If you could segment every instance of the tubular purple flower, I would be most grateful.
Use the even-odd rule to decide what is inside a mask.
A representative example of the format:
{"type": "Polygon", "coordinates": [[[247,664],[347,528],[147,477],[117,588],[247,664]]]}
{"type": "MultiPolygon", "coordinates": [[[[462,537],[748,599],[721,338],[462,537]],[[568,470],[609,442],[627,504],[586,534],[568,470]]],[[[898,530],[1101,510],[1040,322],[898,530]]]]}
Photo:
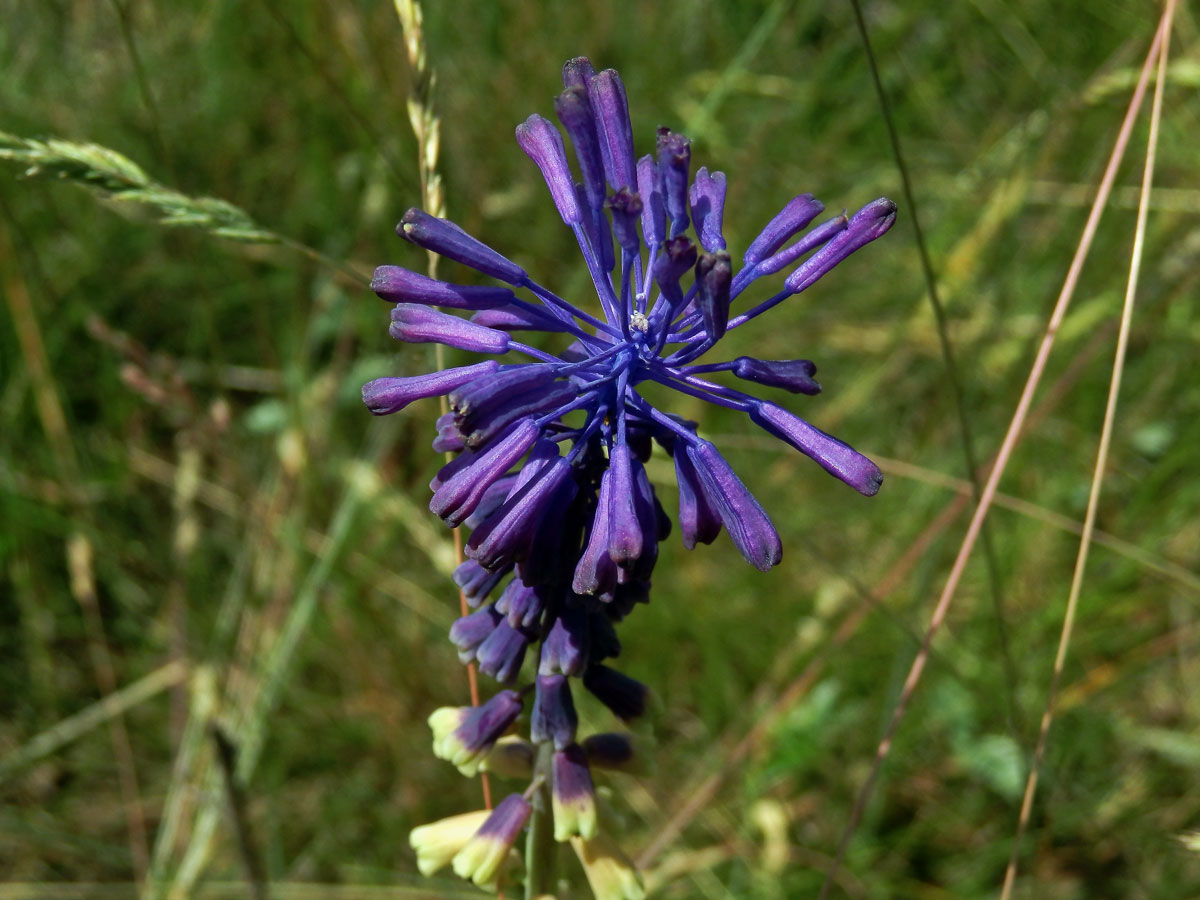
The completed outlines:
{"type": "Polygon", "coordinates": [[[732,269],[729,255],[724,249],[701,255],[696,265],[696,280],[698,289],[695,302],[701,314],[705,331],[713,341],[719,340],[725,333],[728,322],[731,297],[732,269]]]}
{"type": "Polygon", "coordinates": [[[530,739],[537,744],[552,740],[557,751],[574,742],[578,719],[567,677],[560,674],[538,675],[536,679],[535,697],[530,720],[530,739]]]}
{"type": "Polygon", "coordinates": [[[471,464],[457,471],[437,489],[430,503],[430,510],[452,527],[457,527],[476,509],[488,488],[518,460],[526,454],[540,435],[540,430],[532,419],[526,418],[518,422],[502,437],[490,443],[473,458],[471,464]]]}
{"type": "Polygon", "coordinates": [[[666,210],[671,223],[670,236],[675,237],[683,233],[688,227],[688,183],[690,160],[690,142],[687,138],[664,127],[659,127],[656,137],[656,156],[662,179],[666,210]]]}
{"type": "Polygon", "coordinates": [[[592,210],[600,210],[605,198],[605,176],[600,144],[588,95],[586,79],[577,84],[570,85],[555,99],[555,110],[571,141],[580,167],[587,206],[592,210]]]}
{"type": "Polygon", "coordinates": [[[496,610],[504,615],[506,620],[511,627],[527,630],[533,630],[539,621],[546,605],[540,588],[525,584],[520,578],[514,578],[505,589],[495,603],[496,610]]]}
{"type": "Polygon", "coordinates": [[[643,206],[638,194],[626,186],[618,190],[605,204],[612,214],[613,232],[619,245],[626,251],[632,253],[637,252],[640,247],[640,239],[637,233],[636,224],[643,210],[643,206]]]}
{"type": "Polygon", "coordinates": [[[687,450],[708,500],[719,514],[734,543],[747,561],[766,572],[781,560],[782,548],[778,534],[765,511],[710,442],[699,440],[687,450]]]}
{"type": "Polygon", "coordinates": [[[584,686],[618,717],[625,721],[636,719],[644,713],[648,694],[647,688],[640,682],[616,670],[604,665],[593,665],[588,668],[583,677],[584,686]]]}
{"type": "Polygon", "coordinates": [[[434,737],[433,749],[436,757],[450,762],[468,776],[474,775],[480,762],[498,738],[510,728],[520,714],[523,706],[520,695],[513,691],[505,689],[479,707],[445,707],[434,711],[427,720],[434,737]]]}
{"type": "Polygon", "coordinates": [[[566,676],[577,676],[583,673],[587,665],[589,631],[586,611],[568,603],[560,611],[543,642],[539,666],[539,674],[548,675],[558,672],[566,676]]]}
{"type": "Polygon", "coordinates": [[[498,307],[513,302],[515,296],[510,289],[494,286],[477,286],[457,285],[430,278],[399,266],[385,265],[376,268],[370,289],[383,299],[393,303],[406,302],[468,310],[482,310],[498,307]]]}
{"type": "Polygon", "coordinates": [[[625,89],[618,73],[611,68],[594,75],[588,82],[588,94],[597,128],[605,174],[610,187],[615,191],[623,187],[631,187],[636,184],[635,163],[632,131],[625,89]]]}
{"type": "Polygon", "coordinates": [[[460,617],[452,624],[449,634],[450,640],[457,647],[460,660],[465,663],[474,660],[477,648],[494,632],[501,622],[503,618],[493,605],[488,605],[466,616],[460,617]]]}
{"type": "Polygon", "coordinates": [[[389,333],[395,339],[410,343],[436,342],[459,349],[482,353],[507,353],[510,338],[507,333],[482,326],[463,318],[415,304],[399,303],[392,309],[389,333]]]}
{"type": "Polygon", "coordinates": [[[887,232],[895,222],[897,207],[890,199],[882,198],[864,207],[851,217],[845,230],[836,235],[785,280],[785,287],[792,293],[800,293],[854,252],[887,232]]]}
{"type": "Polygon", "coordinates": [[[638,192],[643,204],[642,213],[642,228],[644,240],[648,247],[654,248],[662,244],[666,237],[666,215],[661,178],[658,167],[653,156],[647,154],[639,160],[636,167],[638,192]]]}
{"type": "Polygon", "coordinates": [[[458,226],[448,220],[435,217],[417,208],[410,208],[402,217],[397,229],[399,235],[419,246],[510,284],[522,284],[527,278],[527,273],[518,265],[468,234],[458,226]]]}
{"type": "Polygon", "coordinates": [[[612,479],[612,470],[608,469],[603,473],[597,497],[597,504],[588,541],[576,565],[572,585],[573,592],[582,595],[602,594],[611,592],[617,583],[617,566],[609,555],[610,507],[612,479]]]}
{"type": "Polygon", "coordinates": [[[478,561],[484,568],[492,569],[515,562],[528,554],[530,541],[538,521],[555,503],[568,502],[576,490],[569,463],[564,459],[558,459],[539,471],[536,477],[515,490],[496,512],[473,533],[465,548],[466,555],[478,561]]]}
{"type": "Polygon", "coordinates": [[[808,360],[761,360],[750,357],[743,356],[736,359],[732,371],[739,378],[768,386],[782,388],[790,392],[811,395],[819,394],[822,388],[812,377],[816,371],[816,365],[808,360]]]}
{"type": "Polygon", "coordinates": [[[710,502],[697,474],[693,463],[684,446],[678,444],[673,455],[679,492],[679,522],[683,545],[691,551],[697,543],[711,544],[721,532],[721,517],[710,502]]]}
{"type": "Polygon", "coordinates": [[[584,739],[581,745],[588,758],[590,767],[619,771],[632,772],[640,769],[633,740],[628,733],[609,733],[594,734],[584,739]]]}
{"type": "Polygon", "coordinates": [[[849,220],[843,213],[807,231],[799,240],[757,264],[753,270],[756,277],[773,274],[786,268],[801,257],[831,240],[836,235],[846,230],[849,220]]]}
{"type": "Polygon", "coordinates": [[[469,321],[487,327],[512,331],[523,330],[536,330],[550,333],[567,331],[562,321],[548,314],[539,312],[536,308],[527,308],[512,306],[481,310],[473,315],[469,321]]]}
{"type": "Polygon", "coordinates": [[[851,447],[816,428],[793,414],[771,403],[761,402],[751,408],[750,417],[758,425],[776,437],[782,439],[815,461],[830,474],[867,496],[877,494],[884,476],[873,462],[851,447]]]}
{"type": "Polygon", "coordinates": [[[516,139],[522,150],[535,162],[542,174],[557,209],[567,225],[581,224],[583,217],[576,198],[575,185],[567,160],[565,150],[560,133],[547,119],[536,113],[516,128],[516,139]]]}
{"type": "Polygon", "coordinates": [[[643,534],[635,503],[634,477],[628,444],[621,443],[613,447],[609,462],[609,472],[611,476],[611,486],[609,491],[608,526],[608,550],[610,558],[619,566],[626,567],[632,565],[641,555],[643,547],[643,534]]]}
{"type": "Polygon", "coordinates": [[[597,816],[594,789],[586,755],[579,745],[573,743],[554,752],[552,766],[553,776],[552,805],[555,828],[554,836],[556,841],[563,842],[577,836],[589,841],[597,835],[597,816]]]}
{"type": "Polygon", "coordinates": [[[494,360],[488,360],[474,365],[443,370],[423,375],[404,377],[387,377],[376,379],[364,385],[362,392],[364,403],[373,415],[386,415],[400,411],[413,401],[446,394],[478,377],[495,371],[499,366],[494,360]]]}
{"type": "Polygon", "coordinates": [[[749,269],[773,254],[793,235],[813,221],[824,209],[823,205],[810,194],[802,194],[790,200],[751,243],[743,257],[744,265],[749,269]]]}
{"type": "Polygon", "coordinates": [[[499,398],[495,403],[487,406],[479,406],[467,413],[456,413],[456,424],[467,448],[475,449],[485,445],[515,422],[524,417],[537,416],[550,412],[576,397],[575,390],[569,384],[557,383],[546,386],[534,388],[512,396],[499,398]]]}
{"type": "Polygon", "coordinates": [[[655,261],[653,272],[654,279],[669,304],[670,310],[677,311],[682,306],[683,296],[679,283],[680,278],[694,266],[697,260],[697,251],[693,242],[684,235],[678,235],[666,241],[664,248],[665,252],[658,255],[655,261]]]}
{"type": "Polygon", "coordinates": [[[506,571],[490,572],[484,569],[474,560],[466,560],[457,566],[452,575],[452,579],[462,592],[469,606],[474,609],[486,598],[507,573],[506,571]]]}
{"type": "Polygon", "coordinates": [[[722,228],[723,212],[727,187],[724,172],[716,171],[710,174],[706,167],[701,167],[697,173],[688,195],[691,216],[699,236],[701,246],[710,253],[726,249],[722,228]]]}
{"type": "Polygon", "coordinates": [[[522,630],[513,628],[507,621],[502,619],[491,633],[475,651],[475,659],[481,671],[503,684],[511,683],[519,673],[531,637],[522,630]]]}

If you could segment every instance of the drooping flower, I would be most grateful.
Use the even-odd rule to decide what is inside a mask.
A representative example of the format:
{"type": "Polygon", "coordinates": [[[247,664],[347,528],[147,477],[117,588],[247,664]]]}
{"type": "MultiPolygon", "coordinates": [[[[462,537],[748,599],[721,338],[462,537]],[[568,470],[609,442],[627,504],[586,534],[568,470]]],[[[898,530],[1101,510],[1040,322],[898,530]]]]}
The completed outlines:
{"type": "Polygon", "coordinates": [[[415,828],[410,834],[410,844],[416,853],[418,869],[425,876],[432,875],[449,863],[464,848],[490,815],[489,809],[456,815],[415,828]]]}
{"type": "Polygon", "coordinates": [[[475,775],[483,758],[496,742],[514,724],[522,709],[521,697],[515,691],[501,691],[483,705],[476,707],[445,707],[435,710],[427,720],[433,734],[434,755],[446,760],[457,766],[466,776],[475,775]]]}
{"type": "Polygon", "coordinates": [[[528,801],[519,794],[509,794],[491,813],[471,838],[453,858],[452,863],[455,874],[482,887],[489,887],[495,884],[501,865],[530,817],[532,809],[528,801]]]}

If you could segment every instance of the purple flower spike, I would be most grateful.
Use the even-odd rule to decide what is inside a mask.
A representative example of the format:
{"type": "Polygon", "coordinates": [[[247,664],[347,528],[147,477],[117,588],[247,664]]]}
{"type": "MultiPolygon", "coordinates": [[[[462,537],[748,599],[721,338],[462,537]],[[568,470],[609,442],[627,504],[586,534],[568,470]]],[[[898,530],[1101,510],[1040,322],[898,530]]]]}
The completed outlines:
{"type": "Polygon", "coordinates": [[[587,207],[595,211],[602,207],[605,196],[605,177],[600,142],[597,134],[585,79],[570,86],[556,98],[555,105],[556,114],[566,130],[573,146],[581,171],[587,207]]]}
{"type": "Polygon", "coordinates": [[[490,890],[497,881],[501,867],[532,813],[532,805],[519,794],[510,794],[494,809],[470,841],[454,856],[452,864],[456,875],[490,890]]]}
{"type": "Polygon", "coordinates": [[[764,385],[783,388],[790,392],[811,395],[819,394],[822,388],[812,377],[816,371],[816,366],[812,361],[802,359],[769,361],[743,356],[736,359],[733,372],[737,377],[764,385]]]}
{"type": "Polygon", "coordinates": [[[613,448],[610,460],[611,485],[609,495],[608,522],[609,526],[608,551],[613,562],[622,567],[630,566],[641,556],[643,547],[643,534],[636,507],[634,485],[634,476],[628,444],[618,444],[613,448]]]}
{"type": "Polygon", "coordinates": [[[765,430],[788,443],[815,461],[832,475],[866,496],[877,494],[884,476],[873,462],[849,446],[814,427],[798,417],[773,404],[764,402],[752,408],[750,414],[753,421],[765,430]]]}
{"type": "Polygon", "coordinates": [[[644,713],[649,690],[642,683],[607,666],[595,665],[589,668],[583,677],[584,686],[618,717],[625,721],[636,719],[644,713]]]}
{"type": "Polygon", "coordinates": [[[895,222],[897,207],[890,199],[882,198],[864,207],[851,218],[845,230],[835,236],[785,280],[785,287],[792,293],[799,293],[807,288],[855,251],[885,234],[895,222]]]}
{"type": "Polygon", "coordinates": [[[539,668],[539,674],[548,675],[557,672],[567,676],[579,676],[587,666],[589,629],[587,612],[577,607],[567,605],[559,614],[543,642],[539,668]]]}
{"type": "Polygon", "coordinates": [[[537,165],[545,180],[557,209],[566,224],[573,225],[580,223],[584,220],[577,201],[574,182],[569,168],[564,147],[560,133],[548,120],[536,113],[516,128],[516,139],[521,148],[537,165]]]}
{"type": "Polygon", "coordinates": [[[608,184],[614,191],[624,187],[631,187],[636,184],[636,167],[633,146],[632,126],[630,120],[626,95],[622,80],[615,70],[607,69],[590,78],[588,90],[599,137],[604,168],[608,184]]]}
{"type": "Polygon", "coordinates": [[[701,314],[706,332],[714,342],[724,336],[728,322],[731,297],[732,269],[729,254],[723,250],[719,250],[714,253],[705,253],[698,260],[696,270],[698,290],[695,302],[701,314]]]}
{"type": "Polygon", "coordinates": [[[733,541],[746,560],[765,572],[781,561],[782,547],[778,534],[765,511],[710,442],[701,440],[687,449],[707,498],[719,514],[733,541]]]}
{"type": "Polygon", "coordinates": [[[392,308],[390,334],[395,339],[410,343],[436,342],[459,349],[481,353],[507,353],[509,341],[509,334],[479,325],[457,316],[415,304],[401,303],[392,308]]]}
{"type": "Polygon", "coordinates": [[[535,698],[531,713],[530,728],[530,739],[537,744],[552,740],[556,750],[561,750],[574,741],[578,720],[567,677],[559,674],[541,675],[536,678],[535,698]]]}
{"type": "Polygon", "coordinates": [[[465,384],[494,371],[498,366],[495,361],[489,360],[470,366],[448,369],[428,374],[408,377],[387,377],[376,379],[363,386],[362,393],[364,403],[373,415],[385,415],[400,411],[413,401],[446,394],[465,384]]]}
{"type": "Polygon", "coordinates": [[[511,683],[516,677],[524,660],[526,649],[530,641],[530,636],[518,629],[514,629],[507,621],[501,620],[493,631],[475,651],[475,658],[481,671],[503,684],[511,683]]]}
{"type": "Polygon", "coordinates": [[[725,174],[719,171],[710,174],[706,167],[700,167],[688,195],[692,219],[697,229],[702,247],[710,253],[726,249],[726,244],[722,230],[723,213],[727,186],[725,174]]]}
{"type": "Polygon", "coordinates": [[[460,660],[465,663],[472,661],[475,657],[477,648],[492,635],[503,619],[493,606],[489,605],[455,621],[451,627],[449,635],[451,641],[458,649],[460,660]]]}
{"type": "Polygon", "coordinates": [[[400,236],[426,249],[455,260],[476,270],[510,284],[522,284],[527,278],[525,271],[519,266],[468,234],[449,220],[437,218],[418,208],[410,208],[403,216],[396,229],[400,236]]]}
{"type": "Polygon", "coordinates": [[[647,154],[637,162],[637,176],[638,192],[643,202],[642,219],[643,238],[648,247],[655,248],[666,239],[666,214],[661,179],[657,165],[653,156],[647,154]]]}
{"type": "Polygon", "coordinates": [[[681,234],[688,228],[688,183],[690,160],[690,140],[661,126],[657,131],[656,155],[663,182],[666,210],[671,222],[671,237],[681,234]]]}
{"type": "Polygon", "coordinates": [[[436,280],[398,266],[385,265],[376,268],[370,289],[383,299],[393,303],[406,302],[469,310],[482,310],[510,304],[516,297],[508,288],[490,286],[470,286],[458,285],[436,280]]]}
{"type": "Polygon", "coordinates": [[[745,266],[749,268],[772,255],[793,235],[813,221],[824,209],[823,205],[810,194],[802,194],[792,199],[767,225],[748,247],[743,257],[745,266]]]}
{"type": "Polygon", "coordinates": [[[472,459],[471,464],[457,471],[436,490],[429,509],[452,527],[457,527],[477,508],[488,488],[518,460],[527,453],[539,436],[540,430],[531,419],[522,419],[503,437],[492,442],[472,459]]]}
{"type": "Polygon", "coordinates": [[[553,777],[552,806],[555,825],[555,841],[563,842],[577,836],[589,841],[597,835],[597,816],[594,789],[589,769],[587,756],[579,745],[573,743],[564,748],[559,748],[553,757],[553,777]]]}

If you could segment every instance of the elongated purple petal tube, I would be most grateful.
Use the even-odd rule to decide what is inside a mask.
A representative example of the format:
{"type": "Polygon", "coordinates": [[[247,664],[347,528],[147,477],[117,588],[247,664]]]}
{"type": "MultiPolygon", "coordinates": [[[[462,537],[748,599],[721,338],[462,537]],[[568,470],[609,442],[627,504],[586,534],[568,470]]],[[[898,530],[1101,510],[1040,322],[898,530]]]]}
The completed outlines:
{"type": "Polygon", "coordinates": [[[376,379],[364,385],[362,392],[365,405],[372,414],[383,415],[398,412],[415,400],[444,395],[465,384],[495,370],[497,366],[496,361],[488,360],[474,365],[444,370],[428,374],[408,377],[387,377],[376,379]]]}
{"type": "Polygon", "coordinates": [[[413,303],[468,310],[483,310],[510,304],[516,297],[508,288],[490,286],[477,286],[457,285],[433,279],[401,267],[384,265],[376,268],[370,289],[383,299],[393,303],[413,303]]]}
{"type": "Polygon", "coordinates": [[[392,322],[389,332],[393,338],[410,343],[436,342],[459,349],[481,353],[506,353],[510,339],[507,333],[482,326],[457,316],[414,304],[400,303],[393,308],[391,316],[392,322]]]}

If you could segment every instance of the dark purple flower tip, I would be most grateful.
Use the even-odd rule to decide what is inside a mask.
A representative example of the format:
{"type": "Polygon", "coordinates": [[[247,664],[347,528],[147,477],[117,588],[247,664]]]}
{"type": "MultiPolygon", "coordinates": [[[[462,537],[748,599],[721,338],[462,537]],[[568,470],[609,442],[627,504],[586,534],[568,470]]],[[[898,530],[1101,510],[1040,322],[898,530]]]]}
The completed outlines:
{"type": "MultiPolygon", "coordinates": [[[[472,535],[466,546],[466,555],[477,560],[483,567],[491,570],[516,562],[528,554],[530,541],[536,532],[537,524],[556,503],[569,503],[577,489],[571,474],[571,466],[565,459],[557,458],[551,463],[538,469],[529,481],[519,484],[505,501],[472,535]]],[[[528,462],[521,472],[522,476],[532,467],[528,462]]],[[[557,454],[557,448],[551,445],[557,454]]]]}
{"type": "Polygon", "coordinates": [[[605,204],[612,214],[613,231],[618,244],[625,250],[634,253],[640,249],[640,239],[637,233],[636,224],[643,210],[642,201],[637,193],[627,187],[615,192],[605,204]]]}
{"type": "Polygon", "coordinates": [[[460,317],[416,304],[400,303],[392,309],[389,334],[397,340],[412,343],[436,342],[459,349],[482,353],[506,353],[510,339],[507,333],[482,326],[460,317]]]}
{"type": "Polygon", "coordinates": [[[460,660],[465,663],[474,659],[476,650],[496,629],[503,618],[491,604],[458,619],[451,625],[449,636],[452,643],[457,647],[460,660]]]}
{"type": "Polygon", "coordinates": [[[605,177],[600,142],[597,134],[585,79],[579,83],[570,85],[555,100],[556,114],[566,130],[574,148],[583,179],[584,199],[588,209],[599,210],[605,199],[605,177]]]}
{"type": "Polygon", "coordinates": [[[634,768],[636,753],[632,737],[626,733],[600,733],[591,735],[582,741],[582,747],[587,756],[590,766],[609,770],[628,771],[634,768]]]}
{"type": "Polygon", "coordinates": [[[467,769],[469,774],[473,774],[482,758],[491,747],[513,724],[522,711],[522,699],[516,691],[507,690],[500,692],[479,707],[439,708],[428,719],[433,734],[435,756],[467,769]]]}
{"type": "Polygon", "coordinates": [[[422,375],[406,377],[387,377],[376,379],[364,385],[362,392],[364,403],[372,414],[385,415],[400,411],[413,401],[446,394],[482,375],[492,372],[499,367],[492,359],[474,365],[449,369],[422,375]]]}
{"type": "Polygon", "coordinates": [[[846,228],[835,236],[794,271],[785,281],[785,286],[792,294],[803,291],[855,251],[885,234],[894,224],[897,212],[895,203],[885,198],[881,198],[864,207],[851,217],[846,228]]]}
{"type": "Polygon", "coordinates": [[[710,502],[690,457],[683,446],[677,446],[673,455],[679,492],[679,519],[682,541],[686,549],[693,550],[697,542],[711,545],[721,531],[721,518],[714,505],[710,502]]]}
{"type": "Polygon", "coordinates": [[[585,595],[603,594],[612,591],[616,584],[617,567],[609,555],[610,505],[612,478],[611,469],[606,469],[602,476],[597,498],[597,505],[587,543],[576,566],[571,587],[576,594],[585,595]]]}
{"type": "Polygon", "coordinates": [[[656,137],[656,156],[663,183],[666,210],[671,222],[671,236],[677,236],[688,228],[688,184],[690,160],[690,140],[684,136],[673,132],[665,127],[659,127],[656,137]]]}
{"type": "Polygon", "coordinates": [[[806,226],[824,210],[824,206],[810,194],[802,194],[792,199],[767,225],[763,230],[751,243],[744,255],[744,264],[747,268],[752,267],[773,254],[794,234],[806,226]]]}
{"type": "Polygon", "coordinates": [[[400,236],[426,249],[510,284],[520,284],[526,280],[527,274],[521,267],[470,235],[449,220],[437,218],[418,208],[411,208],[403,216],[396,229],[400,236]]]}
{"type": "Polygon", "coordinates": [[[633,466],[628,445],[623,443],[613,446],[608,467],[611,478],[608,515],[608,552],[613,562],[620,566],[630,566],[641,556],[643,548],[643,533],[637,510],[633,466]]]}
{"type": "Polygon", "coordinates": [[[532,630],[540,620],[545,604],[541,589],[526,584],[519,578],[514,578],[495,603],[497,611],[503,613],[510,627],[532,630]]]}
{"type": "Polygon", "coordinates": [[[556,750],[561,750],[574,741],[578,720],[567,677],[560,674],[540,675],[536,678],[535,698],[530,721],[530,739],[536,743],[553,741],[556,750]]]}
{"type": "Polygon", "coordinates": [[[579,676],[587,666],[589,629],[588,616],[584,610],[571,604],[561,609],[542,645],[538,672],[544,676],[558,672],[567,676],[579,676]]]}
{"type": "Polygon", "coordinates": [[[695,302],[701,314],[705,330],[711,340],[716,341],[724,335],[728,323],[731,298],[732,268],[729,254],[723,250],[701,255],[696,265],[697,294],[695,302]]]}
{"type": "Polygon", "coordinates": [[[393,303],[406,302],[469,310],[481,310],[506,305],[516,298],[511,289],[495,286],[469,286],[453,284],[433,279],[399,266],[386,265],[376,268],[370,289],[383,299],[393,303]]]}
{"type": "Polygon", "coordinates": [[[593,76],[588,82],[588,92],[600,142],[604,170],[609,185],[614,191],[624,187],[630,187],[636,184],[636,167],[633,146],[633,136],[626,94],[621,78],[615,70],[607,69],[593,76]]]}
{"type": "Polygon", "coordinates": [[[625,721],[636,719],[644,713],[649,690],[642,683],[607,666],[595,665],[588,668],[583,677],[584,686],[618,717],[625,721]]]}
{"type": "Polygon", "coordinates": [[[748,490],[711,442],[701,440],[687,449],[705,494],[720,516],[733,541],[746,560],[765,572],[780,562],[782,554],[781,541],[771,521],[752,493],[748,490]]]}
{"type": "Polygon", "coordinates": [[[739,378],[751,381],[768,386],[782,388],[794,393],[813,395],[820,393],[821,387],[813,378],[817,368],[813,362],[801,359],[791,360],[762,360],[750,357],[743,356],[736,359],[733,372],[739,378]]]}
{"type": "Polygon", "coordinates": [[[598,828],[594,789],[586,755],[579,745],[571,744],[554,752],[552,766],[553,775],[552,806],[555,828],[555,841],[563,842],[577,836],[589,841],[596,836],[598,828]]]}
{"type": "Polygon", "coordinates": [[[470,321],[483,326],[510,331],[523,330],[536,330],[550,333],[567,331],[562,321],[534,310],[515,306],[482,310],[471,317],[470,321]]]}
{"type": "Polygon", "coordinates": [[[455,874],[489,890],[494,890],[501,868],[511,849],[531,815],[532,805],[519,794],[512,794],[505,798],[491,813],[477,832],[453,858],[452,864],[455,874]]]}
{"type": "Polygon", "coordinates": [[[876,495],[882,483],[883,476],[879,468],[869,459],[846,444],[825,433],[775,404],[761,402],[750,409],[750,418],[766,431],[788,443],[815,461],[830,474],[867,496],[876,495]]]}
{"type": "Polygon", "coordinates": [[[595,73],[593,65],[587,57],[581,56],[569,60],[564,63],[562,74],[563,86],[568,88],[579,87],[586,88],[595,73]]]}
{"type": "Polygon", "coordinates": [[[521,420],[504,435],[473,456],[469,464],[458,470],[437,489],[430,503],[430,510],[452,527],[457,527],[477,508],[489,487],[515,463],[526,454],[540,435],[541,430],[529,417],[521,420]]]}
{"type": "Polygon", "coordinates": [[[531,639],[529,635],[520,629],[514,629],[506,620],[501,620],[492,632],[475,651],[475,658],[481,672],[495,678],[498,682],[507,684],[513,681],[518,674],[525,657],[526,649],[531,639]]]}
{"type": "Polygon", "coordinates": [[[700,167],[688,195],[691,215],[700,239],[701,246],[710,253],[726,249],[726,244],[722,230],[723,212],[727,186],[725,173],[717,171],[710,174],[706,167],[700,167]]]}
{"type": "Polygon", "coordinates": [[[546,118],[534,113],[523,123],[516,128],[516,139],[521,148],[537,165],[550,191],[554,203],[565,223],[569,225],[579,224],[584,220],[577,200],[574,180],[571,174],[561,136],[557,129],[546,118]]]}
{"type": "Polygon", "coordinates": [[[619,657],[622,647],[612,620],[602,612],[590,612],[588,616],[589,626],[589,662],[594,663],[599,663],[606,659],[619,657]]]}
{"type": "Polygon", "coordinates": [[[677,311],[682,305],[683,296],[679,284],[679,279],[694,266],[697,260],[697,250],[695,244],[685,235],[678,235],[665,242],[664,248],[665,252],[659,254],[655,260],[653,271],[654,280],[670,304],[672,310],[677,311]]]}
{"type": "Polygon", "coordinates": [[[659,246],[666,238],[666,217],[661,178],[658,167],[653,156],[647,155],[639,159],[637,165],[637,179],[638,193],[642,200],[642,231],[645,242],[650,249],[659,246]]]}
{"type": "Polygon", "coordinates": [[[506,571],[488,572],[473,560],[467,560],[457,566],[453,573],[452,578],[454,582],[460,589],[468,605],[474,609],[486,598],[507,573],[506,571]]]}

